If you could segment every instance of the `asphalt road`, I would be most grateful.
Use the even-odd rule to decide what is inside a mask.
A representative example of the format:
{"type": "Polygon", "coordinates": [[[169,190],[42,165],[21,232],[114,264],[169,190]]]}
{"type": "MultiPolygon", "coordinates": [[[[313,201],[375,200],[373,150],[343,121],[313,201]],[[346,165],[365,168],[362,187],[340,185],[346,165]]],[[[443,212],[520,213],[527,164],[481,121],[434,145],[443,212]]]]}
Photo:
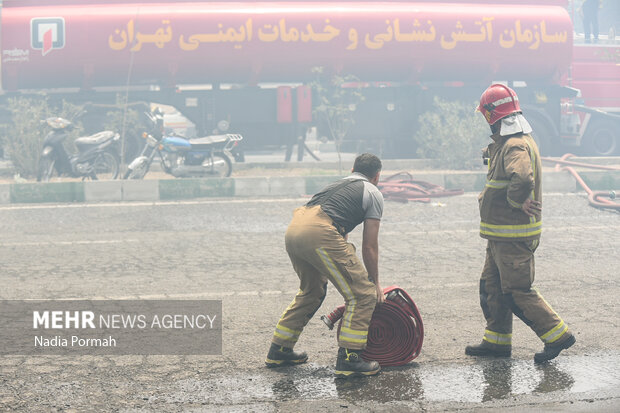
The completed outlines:
{"type": "MultiPolygon", "coordinates": [[[[544,233],[537,255],[536,286],[577,335],[577,344],[546,366],[535,366],[532,357],[543,345],[527,327],[515,319],[512,360],[477,360],[463,355],[465,345],[479,342],[485,325],[478,304],[478,279],[484,256],[485,242],[477,234],[478,219],[475,193],[428,203],[386,203],[380,234],[380,271],[383,286],[397,284],[409,292],[423,315],[425,334],[421,355],[406,367],[385,369],[378,377],[345,381],[332,378],[336,352],[335,336],[318,318],[343,302],[331,285],[325,303],[303,333],[297,347],[310,353],[308,365],[269,371],[262,365],[276,321],[297,290],[297,280],[284,249],[284,233],[293,209],[305,201],[301,199],[209,200],[190,202],[66,205],[14,205],[0,207],[0,299],[221,299],[223,303],[223,355],[211,356],[0,356],[0,410],[43,411],[386,411],[479,411],[483,410],[614,411],[620,404],[620,332],[618,324],[620,284],[620,214],[591,208],[583,195],[547,194],[544,200],[544,233]]],[[[360,227],[349,238],[359,246],[361,239],[360,227]]]]}

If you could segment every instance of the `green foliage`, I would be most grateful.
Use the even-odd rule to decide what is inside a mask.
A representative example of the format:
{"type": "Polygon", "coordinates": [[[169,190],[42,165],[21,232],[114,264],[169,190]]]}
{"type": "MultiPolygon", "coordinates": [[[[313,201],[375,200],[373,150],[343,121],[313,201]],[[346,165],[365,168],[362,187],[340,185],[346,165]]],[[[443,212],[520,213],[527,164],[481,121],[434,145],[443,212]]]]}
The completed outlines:
{"type": "Polygon", "coordinates": [[[444,101],[436,97],[434,101],[434,109],[419,116],[419,128],[413,139],[418,146],[417,152],[420,157],[438,160],[438,166],[453,169],[477,169],[482,165],[481,156],[481,149],[488,145],[490,132],[489,128],[483,117],[474,111],[477,103],[471,103],[455,101],[444,101]]]}
{"type": "Polygon", "coordinates": [[[359,79],[352,75],[339,76],[341,75],[326,76],[323,67],[314,67],[311,72],[315,75],[315,79],[309,84],[315,93],[314,95],[318,100],[318,104],[314,105],[313,114],[326,124],[329,133],[336,144],[336,148],[340,159],[340,150],[342,143],[348,132],[355,123],[355,111],[358,105],[365,100],[359,83],[359,79]]]}
{"type": "Polygon", "coordinates": [[[82,129],[81,124],[73,119],[82,111],[81,107],[64,101],[57,103],[52,103],[46,95],[43,94],[36,98],[17,97],[9,99],[6,109],[11,113],[11,124],[0,125],[0,139],[6,155],[11,160],[16,172],[23,177],[36,177],[38,162],[42,148],[44,137],[50,130],[46,123],[40,121],[50,117],[61,117],[74,121],[74,129],[70,132],[69,137],[64,144],[70,154],[72,152],[74,139],[78,137],[82,129]]]}

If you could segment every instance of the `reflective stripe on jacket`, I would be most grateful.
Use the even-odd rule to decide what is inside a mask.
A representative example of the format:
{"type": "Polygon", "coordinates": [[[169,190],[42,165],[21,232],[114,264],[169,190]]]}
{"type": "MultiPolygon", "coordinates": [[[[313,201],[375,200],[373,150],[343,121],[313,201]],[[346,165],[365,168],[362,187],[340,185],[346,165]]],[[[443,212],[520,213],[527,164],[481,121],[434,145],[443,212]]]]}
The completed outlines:
{"type": "Polygon", "coordinates": [[[518,134],[499,138],[488,147],[489,159],[489,168],[485,188],[478,197],[481,221],[480,226],[480,234],[482,238],[500,241],[525,241],[539,239],[542,229],[541,214],[531,217],[521,210],[522,205],[529,197],[540,202],[542,198],[541,187],[541,161],[537,145],[531,136],[527,134],[518,134]]]}

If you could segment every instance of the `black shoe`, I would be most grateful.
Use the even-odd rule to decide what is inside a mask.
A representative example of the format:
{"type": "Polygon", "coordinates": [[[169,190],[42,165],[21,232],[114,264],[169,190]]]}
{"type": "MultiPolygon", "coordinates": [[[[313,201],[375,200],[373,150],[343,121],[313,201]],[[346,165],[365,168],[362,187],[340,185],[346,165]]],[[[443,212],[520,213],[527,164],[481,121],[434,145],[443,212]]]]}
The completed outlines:
{"type": "Polygon", "coordinates": [[[474,345],[466,346],[465,353],[467,355],[473,356],[494,357],[511,357],[511,345],[501,345],[493,344],[484,340],[478,345],[474,345]]]}
{"type": "Polygon", "coordinates": [[[576,343],[576,339],[572,334],[569,339],[566,340],[561,344],[557,346],[553,346],[545,344],[543,351],[538,353],[535,353],[534,358],[535,363],[542,363],[551,360],[555,358],[559,355],[561,351],[567,349],[576,343]]]}
{"type": "Polygon", "coordinates": [[[343,348],[339,348],[335,372],[337,378],[346,378],[358,376],[369,376],[377,374],[382,369],[377,361],[371,361],[367,362],[362,359],[360,354],[361,350],[351,350],[343,348]]]}
{"type": "Polygon", "coordinates": [[[301,364],[306,362],[308,358],[307,354],[304,352],[294,352],[292,348],[282,346],[272,343],[265,361],[267,367],[278,367],[282,366],[291,365],[301,364]]]}

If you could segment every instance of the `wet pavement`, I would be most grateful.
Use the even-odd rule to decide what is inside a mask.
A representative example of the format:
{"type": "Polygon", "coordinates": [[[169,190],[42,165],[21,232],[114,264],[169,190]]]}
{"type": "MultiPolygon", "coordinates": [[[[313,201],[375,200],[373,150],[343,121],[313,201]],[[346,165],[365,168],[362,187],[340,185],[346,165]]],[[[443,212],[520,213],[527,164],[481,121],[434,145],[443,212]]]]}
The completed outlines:
{"type": "Polygon", "coordinates": [[[535,365],[528,360],[484,360],[463,365],[445,363],[429,365],[414,362],[402,367],[385,368],[376,378],[333,379],[333,369],[311,363],[293,368],[281,368],[276,373],[258,374],[237,374],[233,377],[219,377],[184,380],[165,398],[167,402],[181,402],[191,400],[205,400],[217,404],[245,404],[258,398],[264,401],[341,399],[357,404],[364,401],[383,403],[398,401],[480,403],[508,400],[516,396],[530,395],[543,397],[547,394],[561,392],[573,394],[584,393],[593,393],[620,386],[620,354],[600,353],[584,356],[567,356],[543,365],[535,365]]]}
{"type": "MultiPolygon", "coordinates": [[[[477,283],[484,256],[484,241],[477,236],[477,210],[475,193],[427,204],[387,203],[380,233],[382,286],[397,284],[409,292],[423,315],[425,334],[421,355],[406,366],[385,369],[377,377],[337,381],[333,376],[336,346],[334,334],[317,318],[342,303],[338,293],[330,286],[327,300],[301,336],[299,348],[309,353],[309,364],[289,368],[267,369],[263,363],[275,322],[298,288],[283,246],[283,235],[293,208],[303,203],[304,199],[204,200],[185,202],[81,205],[16,205],[0,207],[0,224],[3,236],[0,242],[0,299],[128,299],[219,299],[223,300],[224,353],[220,356],[0,356],[0,410],[35,411],[254,411],[258,412],[371,411],[387,412],[410,411],[617,411],[620,404],[620,332],[618,325],[620,282],[618,262],[620,215],[591,208],[583,196],[552,194],[545,196],[544,235],[537,256],[536,285],[576,334],[577,343],[550,363],[535,366],[531,356],[543,346],[527,326],[515,319],[513,355],[509,360],[465,357],[464,345],[479,342],[484,325],[477,300],[477,283]]],[[[359,246],[362,232],[358,228],[350,237],[359,246]]]]}

